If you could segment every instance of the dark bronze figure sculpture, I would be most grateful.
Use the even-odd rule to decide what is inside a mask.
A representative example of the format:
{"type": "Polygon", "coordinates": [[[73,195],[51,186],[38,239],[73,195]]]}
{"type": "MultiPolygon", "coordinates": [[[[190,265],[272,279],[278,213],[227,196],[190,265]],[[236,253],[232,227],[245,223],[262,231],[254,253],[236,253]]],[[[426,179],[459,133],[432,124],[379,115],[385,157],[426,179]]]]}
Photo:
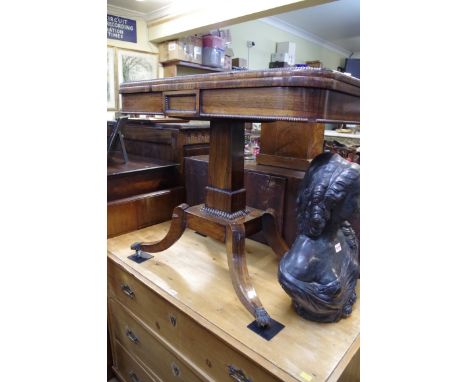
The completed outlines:
{"type": "Polygon", "coordinates": [[[355,234],[348,221],[359,209],[360,170],[359,165],[349,162],[336,154],[323,153],[313,160],[303,180],[297,201],[298,236],[290,249],[281,259],[278,273],[279,281],[283,288],[292,298],[294,307],[297,313],[306,319],[323,322],[334,322],[351,314],[353,305],[356,300],[355,286],[359,275],[358,245],[355,234]]]}

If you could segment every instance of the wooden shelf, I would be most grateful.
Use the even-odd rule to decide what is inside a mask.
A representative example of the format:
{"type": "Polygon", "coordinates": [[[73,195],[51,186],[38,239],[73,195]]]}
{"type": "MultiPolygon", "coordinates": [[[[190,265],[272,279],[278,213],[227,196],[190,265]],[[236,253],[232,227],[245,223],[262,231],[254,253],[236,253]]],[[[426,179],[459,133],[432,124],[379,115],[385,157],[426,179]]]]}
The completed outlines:
{"type": "Polygon", "coordinates": [[[116,176],[124,174],[134,173],[155,170],[166,167],[175,167],[179,165],[176,163],[160,159],[146,157],[134,155],[129,154],[129,159],[126,164],[123,159],[117,156],[112,156],[108,159],[107,166],[107,176],[116,176]]]}
{"type": "Polygon", "coordinates": [[[177,76],[180,68],[187,68],[191,72],[187,74],[197,74],[209,72],[224,72],[225,70],[221,68],[218,68],[206,66],[195,63],[179,60],[170,60],[172,61],[161,62],[164,70],[164,77],[172,77],[177,76]]]}
{"type": "Polygon", "coordinates": [[[349,138],[356,139],[360,139],[360,134],[342,133],[337,132],[332,130],[325,130],[324,134],[326,135],[324,136],[334,137],[349,138]]]}

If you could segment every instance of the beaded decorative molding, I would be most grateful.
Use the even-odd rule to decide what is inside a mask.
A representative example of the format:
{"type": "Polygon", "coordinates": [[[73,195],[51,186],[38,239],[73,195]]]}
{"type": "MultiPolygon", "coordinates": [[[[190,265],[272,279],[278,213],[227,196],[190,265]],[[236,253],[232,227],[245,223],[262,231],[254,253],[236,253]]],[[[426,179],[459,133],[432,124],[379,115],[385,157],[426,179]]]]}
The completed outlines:
{"type": "Polygon", "coordinates": [[[221,114],[200,113],[200,117],[211,118],[230,118],[235,119],[240,118],[238,119],[255,120],[280,121],[301,122],[307,122],[309,119],[305,117],[301,117],[279,116],[270,116],[248,115],[221,114]]]}
{"type": "Polygon", "coordinates": [[[237,211],[233,213],[230,213],[216,209],[208,207],[206,205],[201,208],[201,211],[210,215],[231,220],[233,220],[240,217],[245,216],[248,214],[248,210],[243,210],[237,211]]]}

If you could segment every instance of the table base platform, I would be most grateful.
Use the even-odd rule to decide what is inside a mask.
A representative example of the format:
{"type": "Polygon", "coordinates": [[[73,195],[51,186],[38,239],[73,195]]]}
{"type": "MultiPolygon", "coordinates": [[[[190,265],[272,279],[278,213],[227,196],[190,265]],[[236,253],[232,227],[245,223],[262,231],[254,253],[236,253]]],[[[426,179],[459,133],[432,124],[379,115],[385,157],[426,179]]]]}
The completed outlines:
{"type": "Polygon", "coordinates": [[[263,306],[253,286],[248,272],[245,249],[245,237],[262,231],[270,246],[279,259],[289,249],[278,231],[273,210],[262,211],[254,208],[246,207],[245,213],[238,217],[230,219],[222,216],[222,210],[217,213],[210,209],[206,209],[204,204],[190,207],[186,204],[182,204],[174,209],[170,228],[166,236],[161,241],[147,242],[139,242],[132,244],[131,248],[136,251],[136,258],[140,252],[158,253],[165,250],[172,246],[182,235],[187,227],[199,233],[225,243],[230,276],[235,291],[239,299],[247,310],[252,314],[258,327],[262,328],[270,325],[272,321],[269,315],[263,306]]]}

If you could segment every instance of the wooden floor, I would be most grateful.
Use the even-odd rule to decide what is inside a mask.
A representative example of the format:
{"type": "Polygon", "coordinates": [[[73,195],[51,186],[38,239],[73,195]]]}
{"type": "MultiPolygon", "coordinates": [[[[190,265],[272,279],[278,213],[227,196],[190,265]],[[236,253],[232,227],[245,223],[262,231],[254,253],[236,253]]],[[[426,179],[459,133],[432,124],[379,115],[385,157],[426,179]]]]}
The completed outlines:
{"type": "Polygon", "coordinates": [[[129,160],[126,164],[122,157],[117,155],[115,155],[108,159],[107,168],[107,175],[114,175],[160,168],[165,167],[175,166],[177,164],[170,162],[166,161],[152,158],[129,155],[129,160]]]}

